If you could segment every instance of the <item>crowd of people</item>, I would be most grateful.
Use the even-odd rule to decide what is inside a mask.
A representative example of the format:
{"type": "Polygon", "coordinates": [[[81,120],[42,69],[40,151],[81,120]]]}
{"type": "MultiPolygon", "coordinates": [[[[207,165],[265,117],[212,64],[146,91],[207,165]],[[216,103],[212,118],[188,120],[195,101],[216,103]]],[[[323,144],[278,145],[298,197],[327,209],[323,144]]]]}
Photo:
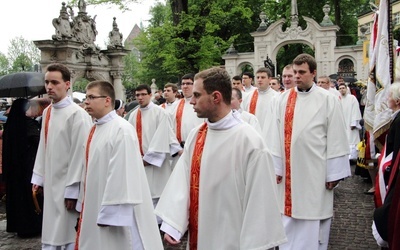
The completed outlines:
{"type": "MultiPolygon", "coordinates": [[[[357,99],[352,94],[347,84],[338,82],[338,91],[327,76],[317,76],[317,62],[309,54],[301,54],[282,70],[282,80],[273,77],[269,68],[258,68],[255,73],[245,72],[240,76],[230,76],[223,68],[215,67],[194,74],[186,74],[180,79],[181,97],[176,84],[167,83],[162,92],[153,94],[148,84],[138,85],[134,91],[137,107],[127,111],[124,100],[117,100],[112,84],[106,81],[93,81],[86,86],[86,98],[80,106],[67,94],[71,86],[71,72],[62,64],[51,64],[46,69],[45,84],[49,101],[42,104],[38,101],[19,99],[14,101],[3,135],[3,169],[7,182],[7,231],[27,237],[41,233],[42,249],[163,249],[162,238],[170,245],[180,244],[182,238],[188,231],[188,249],[327,249],[333,212],[334,189],[341,180],[351,176],[350,161],[357,153],[356,146],[359,142],[362,117],[357,99]]],[[[400,84],[393,84],[388,106],[394,111],[394,119],[387,141],[387,152],[393,152],[392,170],[388,178],[388,193],[383,207],[389,206],[383,217],[375,216],[375,236],[382,236],[378,243],[395,250],[394,232],[398,232],[398,223],[387,223],[390,219],[399,220],[400,182],[396,182],[398,175],[399,128],[397,124],[400,107],[400,84]]]]}

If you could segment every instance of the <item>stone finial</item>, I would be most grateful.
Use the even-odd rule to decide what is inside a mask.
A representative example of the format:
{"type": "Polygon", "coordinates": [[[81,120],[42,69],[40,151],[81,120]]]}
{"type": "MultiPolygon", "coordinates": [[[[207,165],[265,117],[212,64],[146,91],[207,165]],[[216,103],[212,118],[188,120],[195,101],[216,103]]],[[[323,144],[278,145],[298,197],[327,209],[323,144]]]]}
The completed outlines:
{"type": "Polygon", "coordinates": [[[298,16],[297,1],[298,0],[291,0],[291,14],[290,18],[291,26],[292,28],[296,28],[298,25],[299,20],[298,16]]]}
{"type": "Polygon", "coordinates": [[[70,11],[72,17],[73,15],[73,11],[71,7],[70,6],[66,6],[66,2],[62,2],[62,8],[61,6],[59,17],[52,20],[52,23],[55,29],[56,34],[52,36],[53,41],[54,40],[67,40],[71,39],[73,35],[72,32],[72,24],[69,19],[70,19],[70,16],[68,12],[68,8],[70,11]]]}
{"type": "Polygon", "coordinates": [[[86,2],[83,0],[79,0],[78,4],[79,12],[83,12],[86,13],[86,2]]]}
{"type": "Polygon", "coordinates": [[[366,40],[366,36],[365,34],[368,29],[369,28],[365,25],[361,25],[363,26],[360,26],[360,32],[359,41],[358,39],[357,44],[364,44],[362,43],[366,40]]]}
{"type": "Polygon", "coordinates": [[[265,31],[267,29],[267,25],[266,20],[267,16],[266,16],[265,12],[262,11],[259,16],[259,17],[261,21],[261,22],[257,30],[259,32],[265,31]]]}
{"type": "Polygon", "coordinates": [[[329,16],[330,8],[329,4],[327,2],[323,7],[324,17],[321,23],[319,24],[322,26],[329,26],[334,25],[331,20],[329,16]]]}
{"type": "Polygon", "coordinates": [[[238,53],[233,44],[233,42],[228,49],[227,49],[225,53],[229,55],[237,55],[238,53]]]}

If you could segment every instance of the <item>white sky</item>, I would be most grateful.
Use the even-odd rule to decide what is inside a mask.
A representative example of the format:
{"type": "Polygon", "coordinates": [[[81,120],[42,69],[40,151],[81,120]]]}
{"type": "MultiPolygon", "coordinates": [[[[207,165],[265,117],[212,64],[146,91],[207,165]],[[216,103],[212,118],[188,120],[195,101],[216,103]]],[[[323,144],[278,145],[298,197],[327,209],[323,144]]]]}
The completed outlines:
{"type": "MultiPolygon", "coordinates": [[[[67,2],[67,0],[1,0],[0,28],[0,51],[7,56],[8,48],[10,44],[10,40],[20,36],[29,41],[40,40],[51,40],[52,35],[56,33],[52,23],[53,18],[58,18],[62,5],[62,1],[67,2]]],[[[103,49],[107,48],[105,45],[108,40],[108,34],[112,29],[113,16],[115,17],[120,31],[123,35],[124,41],[136,23],[139,27],[141,22],[147,27],[146,21],[150,19],[149,10],[157,1],[164,2],[163,0],[142,0],[141,3],[133,3],[129,5],[130,11],[123,12],[114,6],[87,6],[87,14],[93,17],[97,14],[96,21],[96,25],[98,32],[95,43],[103,49]]],[[[78,7],[73,8],[75,16],[78,14],[78,7]]]]}

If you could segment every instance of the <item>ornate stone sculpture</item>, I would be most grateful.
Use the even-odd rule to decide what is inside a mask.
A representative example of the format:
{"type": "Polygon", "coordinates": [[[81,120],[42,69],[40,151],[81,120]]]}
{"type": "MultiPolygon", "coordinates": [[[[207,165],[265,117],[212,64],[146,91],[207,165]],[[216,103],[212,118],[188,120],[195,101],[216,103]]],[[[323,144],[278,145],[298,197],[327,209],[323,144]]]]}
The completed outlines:
{"type": "Polygon", "coordinates": [[[123,48],[121,47],[123,47],[122,43],[123,35],[119,30],[118,26],[116,22],[116,17],[114,17],[113,20],[113,30],[109,32],[109,40],[110,44],[106,47],[109,49],[123,48]]]}
{"type": "Polygon", "coordinates": [[[55,28],[55,30],[56,34],[52,36],[53,41],[54,40],[64,40],[64,39],[68,40],[72,38],[72,24],[69,19],[71,14],[72,18],[74,16],[73,11],[71,7],[70,6],[66,6],[66,2],[62,2],[62,6],[61,8],[59,17],[53,19],[52,23],[55,28]],[[68,10],[69,8],[69,12],[68,14],[68,10]]]}

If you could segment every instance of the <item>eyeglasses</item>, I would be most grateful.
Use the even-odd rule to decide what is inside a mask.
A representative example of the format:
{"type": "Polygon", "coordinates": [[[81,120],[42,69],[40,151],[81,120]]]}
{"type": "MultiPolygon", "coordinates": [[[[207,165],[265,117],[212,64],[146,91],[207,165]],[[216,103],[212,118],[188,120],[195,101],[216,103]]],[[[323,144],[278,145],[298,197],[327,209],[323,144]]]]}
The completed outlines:
{"type": "Polygon", "coordinates": [[[98,96],[88,95],[90,96],[86,96],[85,99],[88,100],[92,101],[93,100],[100,98],[106,98],[109,96],[98,96]]]}
{"type": "Polygon", "coordinates": [[[139,93],[134,95],[137,97],[144,96],[148,95],[148,93],[147,93],[139,93]]]}
{"type": "Polygon", "coordinates": [[[181,84],[182,86],[187,85],[193,85],[193,82],[182,82],[181,84]]]}

